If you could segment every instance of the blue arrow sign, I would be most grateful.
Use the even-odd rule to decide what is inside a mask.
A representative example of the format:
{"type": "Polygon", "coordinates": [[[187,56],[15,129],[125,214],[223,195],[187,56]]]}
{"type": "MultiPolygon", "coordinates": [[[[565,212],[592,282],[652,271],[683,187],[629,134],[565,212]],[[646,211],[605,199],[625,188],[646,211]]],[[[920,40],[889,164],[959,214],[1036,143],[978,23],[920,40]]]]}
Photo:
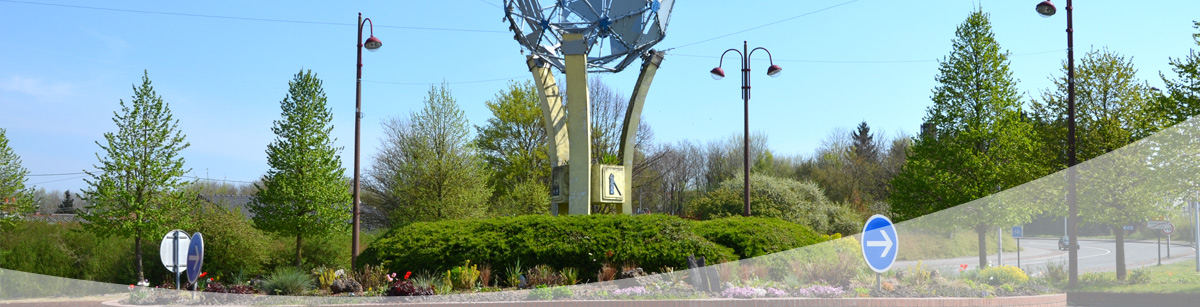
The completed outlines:
{"type": "Polygon", "coordinates": [[[888,271],[895,261],[899,246],[898,239],[894,225],[887,217],[880,215],[873,215],[867,221],[864,226],[861,243],[863,256],[869,267],[874,271],[878,273],[882,273],[888,271]]]}
{"type": "Polygon", "coordinates": [[[192,237],[187,251],[186,264],[187,275],[188,279],[191,283],[195,283],[201,273],[201,269],[203,261],[204,248],[202,235],[197,231],[192,237]]]}

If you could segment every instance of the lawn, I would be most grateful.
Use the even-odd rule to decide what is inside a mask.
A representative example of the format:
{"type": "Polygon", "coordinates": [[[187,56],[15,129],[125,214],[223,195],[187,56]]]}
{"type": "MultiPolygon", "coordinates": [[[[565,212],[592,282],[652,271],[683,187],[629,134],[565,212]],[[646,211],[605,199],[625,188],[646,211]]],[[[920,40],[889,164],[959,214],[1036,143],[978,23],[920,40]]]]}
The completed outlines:
{"type": "Polygon", "coordinates": [[[1087,273],[1080,276],[1080,288],[1074,291],[1083,292],[1131,293],[1188,293],[1193,294],[1200,293],[1200,273],[1196,272],[1196,263],[1190,259],[1189,260],[1160,266],[1150,266],[1142,269],[1130,270],[1125,282],[1116,282],[1115,277],[1115,272],[1087,273]]]}

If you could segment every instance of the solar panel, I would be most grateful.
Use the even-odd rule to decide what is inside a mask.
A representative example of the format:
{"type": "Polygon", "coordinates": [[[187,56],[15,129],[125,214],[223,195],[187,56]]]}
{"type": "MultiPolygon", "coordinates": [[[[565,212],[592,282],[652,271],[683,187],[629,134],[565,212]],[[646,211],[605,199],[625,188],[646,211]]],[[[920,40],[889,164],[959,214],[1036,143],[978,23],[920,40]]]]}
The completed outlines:
{"type": "Polygon", "coordinates": [[[530,53],[562,71],[564,67],[564,56],[561,49],[561,32],[582,32],[588,49],[588,67],[590,72],[619,72],[664,38],[674,0],[505,0],[505,18],[509,23],[515,39],[530,53]]]}

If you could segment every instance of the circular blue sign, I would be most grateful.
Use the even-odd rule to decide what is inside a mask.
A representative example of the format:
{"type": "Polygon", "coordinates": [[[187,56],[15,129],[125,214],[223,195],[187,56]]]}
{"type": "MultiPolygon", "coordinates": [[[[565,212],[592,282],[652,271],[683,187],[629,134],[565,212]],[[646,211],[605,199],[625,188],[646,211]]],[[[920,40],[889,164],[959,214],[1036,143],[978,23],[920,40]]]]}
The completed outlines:
{"type": "Polygon", "coordinates": [[[878,273],[882,273],[888,271],[895,261],[899,246],[898,239],[894,225],[888,218],[882,215],[873,215],[866,222],[863,229],[860,243],[863,256],[869,267],[874,271],[878,273]]]}
{"type": "Polygon", "coordinates": [[[204,248],[203,239],[200,233],[196,231],[191,238],[187,253],[186,262],[186,270],[188,279],[191,283],[195,283],[201,273],[202,264],[203,262],[204,248]]]}

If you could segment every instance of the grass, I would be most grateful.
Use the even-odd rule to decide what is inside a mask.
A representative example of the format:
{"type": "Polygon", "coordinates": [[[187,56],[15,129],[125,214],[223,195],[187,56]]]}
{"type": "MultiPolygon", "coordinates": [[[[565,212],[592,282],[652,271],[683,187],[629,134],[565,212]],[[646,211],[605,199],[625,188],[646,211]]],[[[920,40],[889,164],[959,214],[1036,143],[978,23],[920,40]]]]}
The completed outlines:
{"type": "MultiPolygon", "coordinates": [[[[1115,272],[1089,273],[1080,276],[1081,284],[1077,292],[1133,293],[1186,293],[1193,294],[1200,293],[1200,273],[1197,273],[1194,261],[1183,261],[1160,266],[1148,266],[1144,268],[1149,274],[1149,279],[1147,283],[1139,284],[1129,284],[1115,281],[1115,272]]],[[[1132,276],[1135,271],[1131,269],[1128,276],[1132,276]]]]}
{"type": "MultiPolygon", "coordinates": [[[[903,233],[899,234],[901,242],[897,260],[901,261],[916,260],[942,259],[973,256],[978,256],[978,241],[976,233],[972,231],[959,231],[950,236],[924,232],[914,229],[900,229],[903,233]]],[[[1004,242],[1004,252],[1016,252],[1016,241],[1010,237],[1010,233],[1005,233],[1004,242]]],[[[990,231],[987,236],[987,249],[989,253],[995,253],[996,247],[996,231],[990,231]]]]}

